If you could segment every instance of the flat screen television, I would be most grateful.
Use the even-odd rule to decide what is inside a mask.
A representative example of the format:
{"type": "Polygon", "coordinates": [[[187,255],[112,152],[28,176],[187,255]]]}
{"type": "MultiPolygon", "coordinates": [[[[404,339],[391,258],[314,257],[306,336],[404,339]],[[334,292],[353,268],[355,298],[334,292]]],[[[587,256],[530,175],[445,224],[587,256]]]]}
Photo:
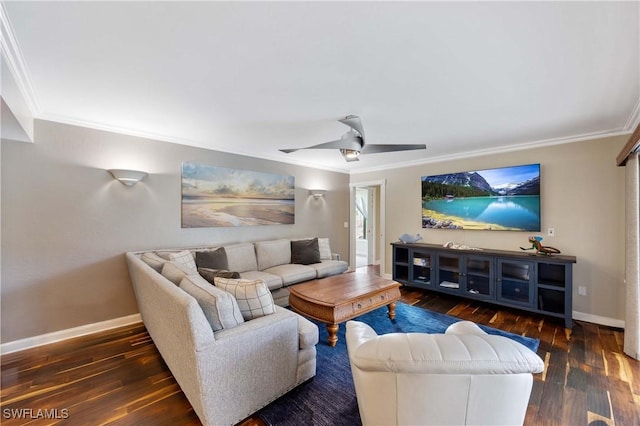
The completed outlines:
{"type": "Polygon", "coordinates": [[[422,228],[445,229],[522,231],[539,232],[541,228],[540,211],[540,163],[516,166],[421,177],[422,197],[422,228]]]}

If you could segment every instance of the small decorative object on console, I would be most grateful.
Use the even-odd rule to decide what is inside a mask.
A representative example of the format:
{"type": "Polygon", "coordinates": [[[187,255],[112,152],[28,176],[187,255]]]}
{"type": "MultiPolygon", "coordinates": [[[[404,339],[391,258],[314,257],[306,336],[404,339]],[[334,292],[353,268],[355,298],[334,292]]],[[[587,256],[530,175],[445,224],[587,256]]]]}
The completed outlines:
{"type": "Polygon", "coordinates": [[[540,242],[544,239],[540,236],[529,236],[528,240],[532,245],[532,247],[528,248],[519,247],[523,250],[530,250],[535,249],[537,254],[540,254],[549,256],[553,254],[559,254],[562,252],[554,247],[548,246],[543,246],[540,242]]]}
{"type": "Polygon", "coordinates": [[[448,248],[462,250],[481,250],[483,249],[468,246],[466,245],[461,245],[450,241],[443,244],[443,247],[448,248]]]}
{"type": "Polygon", "coordinates": [[[420,235],[421,234],[411,235],[406,233],[399,236],[399,240],[403,243],[405,244],[409,244],[414,243],[423,239],[420,235]]]}

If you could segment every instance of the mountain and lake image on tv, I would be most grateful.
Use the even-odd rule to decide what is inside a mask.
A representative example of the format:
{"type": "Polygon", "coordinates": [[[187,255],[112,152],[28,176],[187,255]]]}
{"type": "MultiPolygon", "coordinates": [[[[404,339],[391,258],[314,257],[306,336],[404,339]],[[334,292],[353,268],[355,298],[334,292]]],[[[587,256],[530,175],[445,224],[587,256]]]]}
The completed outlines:
{"type": "Polygon", "coordinates": [[[540,164],[525,165],[421,177],[422,195],[422,228],[478,230],[498,230],[539,232],[541,228],[540,217],[540,164]]]}

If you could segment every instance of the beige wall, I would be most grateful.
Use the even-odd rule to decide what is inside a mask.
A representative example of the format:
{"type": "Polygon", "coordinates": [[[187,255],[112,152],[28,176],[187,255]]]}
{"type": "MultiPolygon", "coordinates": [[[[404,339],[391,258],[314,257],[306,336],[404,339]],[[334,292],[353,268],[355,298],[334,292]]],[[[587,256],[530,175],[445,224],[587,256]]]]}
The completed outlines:
{"type": "MultiPolygon", "coordinates": [[[[351,175],[351,184],[385,179],[387,192],[385,233],[387,242],[397,241],[397,237],[404,233],[420,233],[428,243],[442,244],[449,241],[476,247],[510,250],[519,250],[519,246],[528,246],[527,239],[528,233],[501,231],[464,231],[421,229],[420,176],[534,163],[541,163],[541,204],[543,244],[559,248],[564,254],[577,256],[574,275],[573,309],[581,318],[618,326],[624,317],[624,169],[615,166],[615,159],[628,137],[620,136],[506,153],[351,175]],[[587,296],[577,296],[577,285],[586,286],[587,296]],[[555,228],[556,237],[549,237],[545,231],[550,227],[555,228]]],[[[391,272],[391,247],[386,247],[386,271],[391,272]]]]}
{"type": "Polygon", "coordinates": [[[333,250],[348,260],[349,235],[342,223],[349,220],[349,175],[179,145],[45,121],[36,121],[35,143],[29,144],[3,140],[1,144],[1,265],[1,331],[3,343],[138,313],[123,254],[132,250],[209,245],[290,237],[326,236],[331,239],[333,250]],[[181,189],[180,171],[183,160],[225,167],[294,175],[296,188],[296,225],[258,226],[254,227],[182,229],[180,211],[181,189]],[[128,168],[145,170],[150,174],[143,182],[133,187],[126,187],[113,179],[105,170],[111,168],[128,168]],[[323,199],[315,200],[307,194],[309,188],[328,189],[323,199]]]}

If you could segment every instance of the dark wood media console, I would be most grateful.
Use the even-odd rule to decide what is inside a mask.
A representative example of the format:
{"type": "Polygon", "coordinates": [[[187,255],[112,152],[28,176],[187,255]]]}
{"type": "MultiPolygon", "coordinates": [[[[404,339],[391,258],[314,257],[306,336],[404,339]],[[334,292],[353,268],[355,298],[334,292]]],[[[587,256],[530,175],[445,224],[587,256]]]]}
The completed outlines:
{"type": "Polygon", "coordinates": [[[564,319],[566,328],[572,328],[572,267],[576,260],[575,256],[556,255],[548,256],[525,252],[494,250],[489,249],[467,250],[454,249],[432,244],[406,244],[397,242],[391,244],[393,248],[393,279],[405,285],[446,293],[557,317],[564,319]]]}

